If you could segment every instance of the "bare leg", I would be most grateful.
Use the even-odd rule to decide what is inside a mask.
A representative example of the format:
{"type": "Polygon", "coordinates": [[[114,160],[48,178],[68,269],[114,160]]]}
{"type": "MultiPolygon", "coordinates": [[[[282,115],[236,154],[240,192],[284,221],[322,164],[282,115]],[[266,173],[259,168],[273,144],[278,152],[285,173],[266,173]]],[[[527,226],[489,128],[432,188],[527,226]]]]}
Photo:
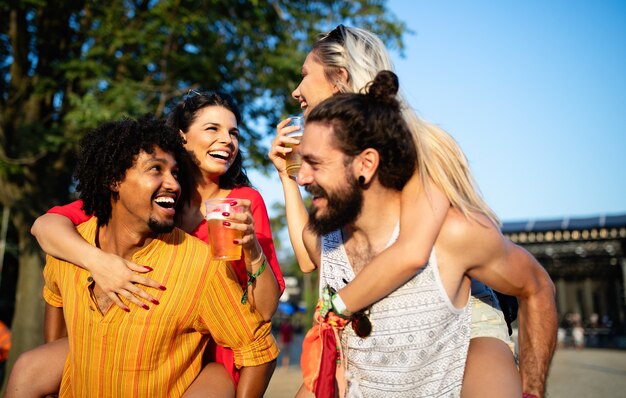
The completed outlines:
{"type": "Polygon", "coordinates": [[[188,389],[183,396],[183,398],[193,398],[197,397],[208,398],[224,398],[235,397],[235,387],[231,378],[225,368],[221,364],[213,362],[206,365],[188,389]]]}
{"type": "Polygon", "coordinates": [[[26,352],[20,355],[14,365],[7,385],[5,398],[28,397],[41,397],[52,394],[58,393],[61,382],[64,367],[69,351],[69,344],[67,338],[64,338],[48,343],[26,352]]]}
{"type": "Polygon", "coordinates": [[[296,398],[314,398],[315,396],[312,392],[308,391],[303,384],[300,388],[295,397],[296,398]]]}
{"type": "Polygon", "coordinates": [[[462,398],[487,397],[504,397],[521,397],[522,393],[521,380],[511,349],[500,339],[488,337],[471,338],[462,387],[462,398]]]}

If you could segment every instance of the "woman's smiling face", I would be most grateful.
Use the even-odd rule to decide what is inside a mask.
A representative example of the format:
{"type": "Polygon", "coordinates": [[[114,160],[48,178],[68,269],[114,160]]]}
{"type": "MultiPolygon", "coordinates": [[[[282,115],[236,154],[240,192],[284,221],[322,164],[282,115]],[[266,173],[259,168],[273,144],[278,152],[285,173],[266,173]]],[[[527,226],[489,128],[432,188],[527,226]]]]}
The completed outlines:
{"type": "Polygon", "coordinates": [[[307,56],[302,67],[302,79],[300,83],[292,93],[292,97],[299,102],[305,116],[318,104],[324,100],[330,97],[338,91],[335,85],[328,81],[324,73],[324,65],[318,61],[314,53],[310,52],[307,56]]]}
{"type": "Polygon", "coordinates": [[[234,160],[239,149],[239,133],[237,121],[234,113],[222,106],[215,105],[205,107],[197,111],[193,122],[184,136],[186,140],[185,148],[192,154],[202,174],[210,176],[220,176],[227,172],[234,160]]]}

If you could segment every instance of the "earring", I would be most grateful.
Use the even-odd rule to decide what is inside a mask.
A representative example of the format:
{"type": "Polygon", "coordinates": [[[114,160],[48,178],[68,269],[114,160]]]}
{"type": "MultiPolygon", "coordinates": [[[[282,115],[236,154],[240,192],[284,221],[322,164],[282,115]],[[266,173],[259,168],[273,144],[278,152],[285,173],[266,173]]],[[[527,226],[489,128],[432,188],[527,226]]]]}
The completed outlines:
{"type": "Polygon", "coordinates": [[[359,176],[358,178],[358,182],[361,186],[365,185],[365,177],[363,176],[359,176]]]}

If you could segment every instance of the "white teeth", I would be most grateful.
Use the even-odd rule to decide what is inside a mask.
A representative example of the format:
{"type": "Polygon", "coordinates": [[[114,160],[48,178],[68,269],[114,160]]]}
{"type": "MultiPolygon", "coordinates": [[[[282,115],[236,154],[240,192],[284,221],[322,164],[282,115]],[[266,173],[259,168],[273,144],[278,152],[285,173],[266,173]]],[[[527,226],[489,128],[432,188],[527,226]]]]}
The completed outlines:
{"type": "Polygon", "coordinates": [[[215,156],[215,155],[227,158],[230,156],[230,153],[225,151],[213,151],[208,153],[213,156],[215,156]]]}
{"type": "Polygon", "coordinates": [[[175,202],[173,198],[169,197],[159,197],[155,199],[156,202],[161,203],[173,203],[175,202]]]}

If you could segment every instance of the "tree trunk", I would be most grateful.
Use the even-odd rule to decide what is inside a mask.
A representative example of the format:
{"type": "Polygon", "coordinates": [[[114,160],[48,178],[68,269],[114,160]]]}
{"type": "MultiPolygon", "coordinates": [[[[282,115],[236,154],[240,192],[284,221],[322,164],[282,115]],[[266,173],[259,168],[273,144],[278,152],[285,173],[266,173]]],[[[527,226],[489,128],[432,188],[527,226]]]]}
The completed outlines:
{"type": "Polygon", "coordinates": [[[14,362],[20,354],[43,343],[44,302],[43,297],[43,256],[41,252],[33,249],[33,239],[30,235],[28,226],[22,225],[19,232],[20,239],[19,246],[20,251],[19,260],[19,271],[15,310],[11,329],[12,335],[12,345],[6,365],[5,372],[5,384],[14,362]]]}

